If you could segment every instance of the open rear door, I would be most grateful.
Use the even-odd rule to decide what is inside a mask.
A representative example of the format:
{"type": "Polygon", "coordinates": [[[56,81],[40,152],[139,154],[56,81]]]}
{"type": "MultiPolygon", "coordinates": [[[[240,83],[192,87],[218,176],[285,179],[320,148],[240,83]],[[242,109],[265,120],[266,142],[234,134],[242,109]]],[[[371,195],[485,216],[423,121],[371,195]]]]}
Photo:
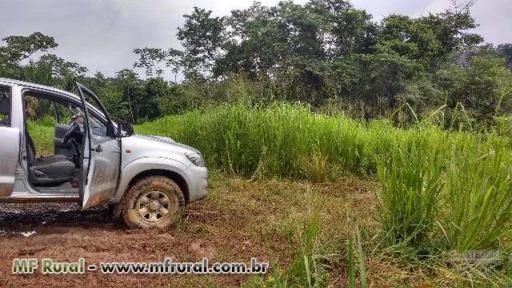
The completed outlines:
{"type": "Polygon", "coordinates": [[[118,184],[121,159],[120,140],[115,134],[113,124],[100,101],[94,93],[82,85],[77,83],[78,88],[84,112],[85,128],[83,159],[80,188],[80,196],[83,210],[85,209],[103,204],[110,200],[114,194],[118,184]],[[96,103],[96,109],[103,114],[104,119],[100,119],[90,111],[93,102],[96,103]],[[88,103],[87,100],[92,101],[88,103]]]}

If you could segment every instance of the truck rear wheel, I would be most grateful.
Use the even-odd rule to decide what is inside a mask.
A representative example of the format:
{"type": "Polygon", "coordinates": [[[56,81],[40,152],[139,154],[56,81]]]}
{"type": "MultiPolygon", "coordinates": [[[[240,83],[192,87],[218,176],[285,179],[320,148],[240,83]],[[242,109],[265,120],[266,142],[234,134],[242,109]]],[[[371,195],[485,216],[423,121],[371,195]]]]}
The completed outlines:
{"type": "Polygon", "coordinates": [[[168,227],[174,223],[179,216],[181,208],[185,205],[184,196],[179,186],[172,180],[163,176],[149,176],[141,179],[131,186],[121,202],[121,213],[124,221],[130,228],[158,228],[163,229],[168,227]]]}

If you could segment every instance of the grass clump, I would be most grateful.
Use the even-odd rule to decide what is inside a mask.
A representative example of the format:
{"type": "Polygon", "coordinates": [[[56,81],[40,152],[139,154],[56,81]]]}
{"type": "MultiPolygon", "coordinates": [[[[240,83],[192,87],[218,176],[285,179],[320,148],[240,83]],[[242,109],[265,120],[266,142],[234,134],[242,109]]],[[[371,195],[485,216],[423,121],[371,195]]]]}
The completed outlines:
{"type": "Polygon", "coordinates": [[[395,148],[390,151],[390,155],[382,156],[378,165],[378,177],[382,185],[382,191],[378,195],[381,214],[380,219],[384,231],[391,245],[405,242],[414,245],[419,245],[424,241],[427,234],[431,232],[436,218],[436,213],[439,206],[438,202],[442,187],[441,176],[443,169],[443,148],[440,142],[431,142],[427,139],[433,136],[432,131],[419,131],[417,136],[396,144],[395,148]]]}
{"type": "Polygon", "coordinates": [[[368,287],[367,279],[366,264],[365,256],[362,248],[360,232],[358,226],[352,236],[348,241],[347,246],[347,258],[348,280],[348,288],[356,288],[356,271],[358,267],[359,273],[359,279],[360,287],[364,288],[368,287]],[[359,264],[357,268],[355,258],[357,258],[357,261],[359,264]],[[356,247],[354,252],[354,246],[356,247]]]}
{"type": "Polygon", "coordinates": [[[319,238],[321,230],[320,219],[318,211],[313,211],[308,213],[308,217],[304,219],[297,229],[295,234],[298,238],[298,244],[299,248],[292,262],[288,267],[284,269],[277,262],[273,265],[271,274],[264,278],[255,277],[248,283],[248,287],[318,287],[324,287],[328,284],[327,277],[326,261],[328,263],[329,257],[321,243],[319,238]]]}
{"type": "Polygon", "coordinates": [[[470,143],[452,150],[451,157],[446,171],[445,180],[446,184],[443,199],[443,210],[440,216],[442,225],[442,230],[445,235],[448,247],[460,251],[483,249],[490,249],[499,247],[500,241],[509,238],[512,232],[511,226],[512,206],[512,164],[510,150],[504,146],[494,145],[490,142],[484,143],[470,143]]]}

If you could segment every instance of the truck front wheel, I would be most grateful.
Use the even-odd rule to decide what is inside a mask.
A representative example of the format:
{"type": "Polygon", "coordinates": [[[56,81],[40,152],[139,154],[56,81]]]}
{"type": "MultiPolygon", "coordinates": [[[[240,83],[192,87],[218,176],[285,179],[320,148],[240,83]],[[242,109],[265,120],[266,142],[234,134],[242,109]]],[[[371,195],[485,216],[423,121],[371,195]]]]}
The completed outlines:
{"type": "Polygon", "coordinates": [[[168,227],[174,223],[179,216],[181,208],[185,203],[183,194],[179,186],[172,180],[163,176],[149,176],[141,179],[131,186],[125,195],[121,203],[121,213],[124,221],[130,228],[158,228],[163,229],[168,227]]]}

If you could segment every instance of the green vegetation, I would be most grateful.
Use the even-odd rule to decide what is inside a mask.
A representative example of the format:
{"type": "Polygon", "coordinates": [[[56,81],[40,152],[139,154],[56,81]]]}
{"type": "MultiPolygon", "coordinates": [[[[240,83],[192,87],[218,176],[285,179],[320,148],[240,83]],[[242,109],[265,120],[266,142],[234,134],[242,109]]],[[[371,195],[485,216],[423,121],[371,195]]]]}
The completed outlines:
{"type": "Polygon", "coordinates": [[[36,157],[52,155],[54,151],[54,124],[50,122],[42,120],[37,122],[29,121],[28,124],[28,131],[32,138],[36,146],[36,157]]]}
{"type": "Polygon", "coordinates": [[[126,68],[108,77],[99,72],[92,76],[86,74],[87,68],[77,63],[68,61],[47,52],[59,45],[54,38],[37,32],[27,36],[10,36],[3,38],[4,45],[0,46],[0,75],[58,87],[74,92],[74,81],[79,81],[98,93],[115,120],[127,120],[138,123],[171,114],[180,114],[213,103],[222,103],[242,100],[265,105],[276,100],[307,103],[320,110],[327,108],[343,112],[350,117],[367,119],[388,118],[395,124],[408,125],[428,117],[436,110],[438,126],[451,129],[481,129],[495,126],[497,117],[507,117],[512,111],[512,44],[487,45],[481,36],[472,32],[477,25],[470,14],[472,0],[464,4],[453,2],[453,7],[443,12],[414,18],[401,15],[389,15],[378,21],[365,11],[354,7],[347,1],[311,0],[302,5],[285,0],[271,7],[256,3],[245,9],[232,11],[224,17],[213,16],[211,12],[197,7],[184,17],[184,23],[176,33],[181,49],[137,48],[132,51],[140,58],[132,65],[136,70],[126,68]],[[175,74],[174,81],[165,81],[161,75],[175,74]],[[40,54],[39,58],[30,57],[35,53],[40,54]],[[146,80],[139,76],[145,72],[146,80]]]}
{"type": "Polygon", "coordinates": [[[346,171],[362,174],[371,174],[376,171],[376,155],[390,151],[392,143],[396,136],[404,138],[410,137],[414,132],[397,129],[385,121],[379,121],[365,124],[340,115],[333,117],[313,113],[306,106],[277,103],[267,108],[254,109],[242,104],[238,105],[223,105],[208,109],[189,112],[179,116],[168,116],[152,122],[147,122],[136,127],[140,133],[166,135],[196,147],[205,154],[211,167],[218,168],[226,172],[250,177],[263,176],[277,176],[303,178],[309,178],[312,166],[319,165],[323,169],[314,169],[313,176],[319,171],[326,173],[338,173],[337,168],[342,168],[346,171]]]}
{"type": "Polygon", "coordinates": [[[477,134],[465,132],[446,132],[426,122],[407,129],[397,128],[382,120],[365,123],[348,118],[342,115],[324,115],[312,112],[306,106],[277,103],[269,107],[249,107],[245,105],[225,105],[186,113],[179,116],[170,116],[136,126],[136,132],[169,136],[176,140],[199,148],[205,155],[208,165],[225,173],[254,178],[259,177],[276,177],[318,179],[318,170],[326,174],[322,179],[336,179],[350,173],[368,177],[377,176],[383,188],[377,193],[383,249],[420,260],[427,252],[431,258],[441,257],[443,253],[453,251],[463,252],[485,249],[511,249],[512,183],[512,167],[511,144],[509,140],[492,134],[477,134]],[[321,165],[322,169],[311,169],[316,165],[321,165]],[[320,164],[314,159],[323,159],[320,164]],[[303,166],[310,159],[309,166],[303,166]]]}

